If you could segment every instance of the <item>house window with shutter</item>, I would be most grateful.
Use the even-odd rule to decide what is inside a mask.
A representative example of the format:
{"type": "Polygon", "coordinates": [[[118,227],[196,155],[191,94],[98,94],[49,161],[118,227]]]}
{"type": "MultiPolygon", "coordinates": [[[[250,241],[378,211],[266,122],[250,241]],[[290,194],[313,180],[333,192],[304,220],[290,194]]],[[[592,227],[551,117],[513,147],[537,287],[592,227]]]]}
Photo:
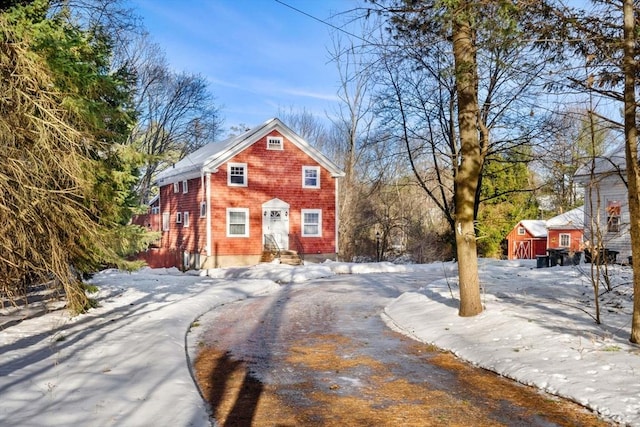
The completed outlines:
{"type": "Polygon", "coordinates": [[[227,208],[227,237],[249,237],[249,208],[227,208]]]}
{"type": "Polygon", "coordinates": [[[302,237],[322,237],[322,210],[318,209],[302,209],[301,213],[302,221],[302,237]]]}
{"type": "Polygon", "coordinates": [[[247,177],[247,163],[228,163],[228,186],[237,186],[246,187],[248,182],[247,177]]]}
{"type": "Polygon", "coordinates": [[[608,199],[606,208],[607,218],[607,232],[620,232],[621,201],[609,200],[608,199]]]}
{"type": "Polygon", "coordinates": [[[302,172],[303,188],[320,188],[320,168],[315,166],[302,166],[302,172]]]}
{"type": "Polygon", "coordinates": [[[170,213],[166,212],[162,214],[162,230],[165,231],[169,231],[170,225],[170,213]]]}
{"type": "Polygon", "coordinates": [[[283,148],[283,138],[281,137],[275,137],[269,136],[271,137],[267,137],[267,149],[270,150],[282,150],[283,148]]]}

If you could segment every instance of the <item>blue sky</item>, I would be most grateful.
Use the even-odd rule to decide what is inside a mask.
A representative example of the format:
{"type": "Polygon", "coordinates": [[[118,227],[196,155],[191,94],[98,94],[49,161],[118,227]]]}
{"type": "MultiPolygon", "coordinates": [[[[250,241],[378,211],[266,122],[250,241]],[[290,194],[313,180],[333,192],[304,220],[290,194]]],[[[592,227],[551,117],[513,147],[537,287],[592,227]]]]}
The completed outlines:
{"type": "MultiPolygon", "coordinates": [[[[250,126],[256,125],[276,116],[279,110],[306,110],[325,118],[325,112],[333,111],[337,102],[336,93],[339,81],[336,65],[330,61],[331,28],[274,0],[130,0],[154,41],[161,45],[170,64],[175,70],[201,74],[208,80],[227,128],[240,123],[250,126]]],[[[285,3],[323,20],[329,20],[337,13],[353,8],[357,0],[281,0],[285,3]]]]}

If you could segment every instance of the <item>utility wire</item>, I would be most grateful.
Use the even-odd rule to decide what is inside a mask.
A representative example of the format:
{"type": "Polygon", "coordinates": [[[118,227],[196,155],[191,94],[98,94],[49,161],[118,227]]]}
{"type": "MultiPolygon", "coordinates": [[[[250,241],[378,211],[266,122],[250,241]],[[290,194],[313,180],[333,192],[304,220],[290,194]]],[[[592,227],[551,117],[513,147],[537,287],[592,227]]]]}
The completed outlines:
{"type": "Polygon", "coordinates": [[[278,3],[293,10],[310,18],[343,33],[360,40],[366,43],[369,43],[369,41],[359,36],[347,31],[328,22],[322,19],[316,17],[295,7],[288,4],[280,0],[274,0],[278,3]]]}

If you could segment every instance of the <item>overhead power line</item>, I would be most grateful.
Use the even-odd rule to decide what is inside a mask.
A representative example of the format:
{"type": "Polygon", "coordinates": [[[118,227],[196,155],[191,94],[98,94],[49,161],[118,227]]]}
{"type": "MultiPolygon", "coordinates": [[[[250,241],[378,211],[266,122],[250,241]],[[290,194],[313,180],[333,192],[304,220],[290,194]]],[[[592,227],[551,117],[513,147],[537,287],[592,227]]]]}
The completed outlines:
{"type": "Polygon", "coordinates": [[[278,3],[293,10],[314,20],[332,28],[343,33],[360,40],[366,43],[370,43],[366,39],[354,34],[334,25],[329,22],[322,19],[316,17],[293,6],[286,3],[280,0],[274,0],[278,3]]]}

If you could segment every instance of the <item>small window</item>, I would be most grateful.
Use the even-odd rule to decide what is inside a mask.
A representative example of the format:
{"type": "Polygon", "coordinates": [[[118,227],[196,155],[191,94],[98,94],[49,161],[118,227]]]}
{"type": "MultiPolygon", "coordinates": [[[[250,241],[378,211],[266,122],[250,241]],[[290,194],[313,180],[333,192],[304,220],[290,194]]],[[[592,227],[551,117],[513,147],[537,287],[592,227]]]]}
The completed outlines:
{"type": "Polygon", "coordinates": [[[188,193],[188,182],[187,180],[183,180],[182,182],[183,192],[184,194],[188,193]]]}
{"type": "Polygon", "coordinates": [[[322,220],[322,211],[318,209],[303,209],[301,213],[302,213],[302,237],[322,237],[322,226],[321,228],[322,220]]]}
{"type": "Polygon", "coordinates": [[[283,148],[283,138],[281,137],[275,137],[269,136],[271,137],[267,137],[267,149],[270,150],[282,150],[283,148]]]}
{"type": "Polygon", "coordinates": [[[173,185],[173,191],[174,193],[178,193],[179,191],[179,182],[174,182],[173,185]]]}
{"type": "Polygon", "coordinates": [[[206,216],[206,202],[201,202],[200,205],[200,218],[205,218],[206,216]]]}
{"type": "Polygon", "coordinates": [[[176,215],[176,223],[182,223],[182,212],[177,212],[176,215]]]}
{"type": "Polygon", "coordinates": [[[560,247],[570,247],[571,238],[570,234],[562,233],[559,235],[560,241],[560,247]]]}
{"type": "Polygon", "coordinates": [[[249,237],[249,208],[227,208],[227,237],[249,237]]]}
{"type": "Polygon", "coordinates": [[[608,200],[606,209],[607,215],[607,232],[619,232],[620,230],[621,202],[617,201],[608,200]]]}
{"type": "Polygon", "coordinates": [[[228,186],[247,186],[247,167],[246,163],[228,163],[228,186]]]}
{"type": "Polygon", "coordinates": [[[153,206],[151,209],[151,213],[154,214],[159,214],[160,212],[160,207],[158,206],[153,206]]]}
{"type": "Polygon", "coordinates": [[[164,212],[162,216],[162,230],[164,231],[168,231],[170,226],[170,215],[168,212],[164,212]]]}
{"type": "Polygon", "coordinates": [[[320,167],[303,166],[302,170],[303,188],[320,188],[320,167]]]}
{"type": "Polygon", "coordinates": [[[187,211],[186,210],[183,214],[183,227],[189,227],[189,212],[187,211]]]}
{"type": "Polygon", "coordinates": [[[520,235],[525,235],[525,228],[521,226],[519,226],[517,230],[517,234],[520,235]]]}

